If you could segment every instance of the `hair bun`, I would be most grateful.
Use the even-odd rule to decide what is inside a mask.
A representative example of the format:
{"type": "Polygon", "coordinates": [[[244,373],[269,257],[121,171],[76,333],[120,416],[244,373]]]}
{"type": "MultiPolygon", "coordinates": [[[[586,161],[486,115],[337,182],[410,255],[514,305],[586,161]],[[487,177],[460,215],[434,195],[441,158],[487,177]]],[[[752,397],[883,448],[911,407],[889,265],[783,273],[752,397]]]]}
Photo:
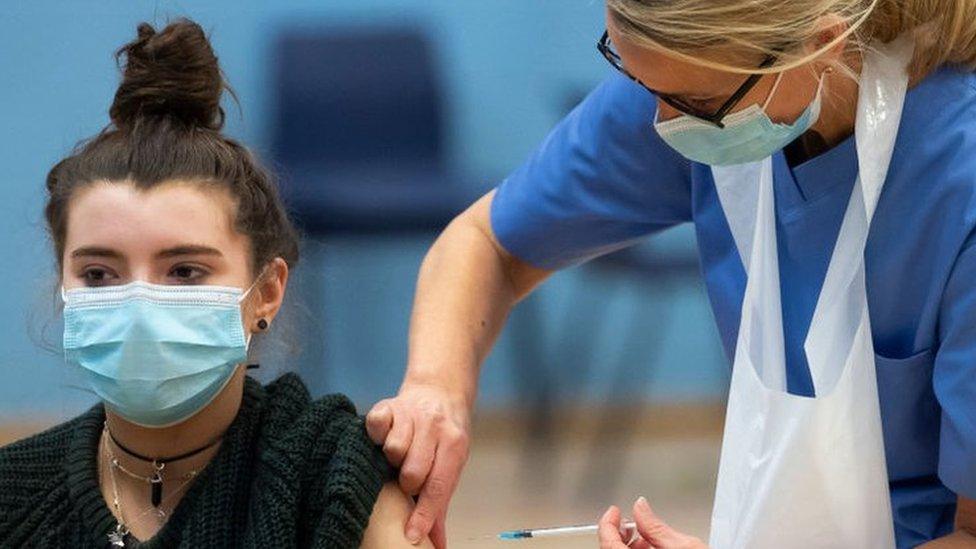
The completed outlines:
{"type": "Polygon", "coordinates": [[[189,126],[218,130],[223,126],[224,114],[220,104],[221,95],[225,85],[216,56],[202,28],[196,23],[186,19],[179,19],[169,24],[159,33],[149,23],[142,23],[137,27],[138,37],[118,50],[115,56],[122,66],[123,76],[109,112],[112,122],[119,128],[131,128],[140,118],[163,117],[178,120],[189,126]]]}

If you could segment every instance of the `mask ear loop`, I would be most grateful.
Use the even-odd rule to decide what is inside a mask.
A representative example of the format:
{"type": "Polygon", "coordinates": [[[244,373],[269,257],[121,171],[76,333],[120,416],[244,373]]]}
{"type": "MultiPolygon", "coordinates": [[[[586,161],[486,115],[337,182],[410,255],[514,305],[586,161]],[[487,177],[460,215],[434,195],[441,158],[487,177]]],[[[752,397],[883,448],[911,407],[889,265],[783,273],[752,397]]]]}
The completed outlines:
{"type": "MultiPolygon", "coordinates": [[[[779,73],[769,94],[766,100],[762,106],[762,110],[765,112],[768,106],[771,102],[779,86],[783,76],[786,73],[779,73]]],[[[833,67],[827,67],[822,71],[818,81],[818,85],[814,100],[816,100],[821,95],[826,74],[833,72],[833,67]]]]}
{"type": "Polygon", "coordinates": [[[244,291],[238,299],[238,304],[244,301],[250,293],[262,279],[267,271],[268,267],[266,266],[255,278],[251,285],[244,291]]]}
{"type": "Polygon", "coordinates": [[[765,112],[767,107],[771,102],[781,82],[784,72],[780,72],[777,76],[773,86],[768,95],[765,101],[762,106],[762,110],[765,112]]]}
{"type": "MultiPolygon", "coordinates": [[[[268,267],[266,265],[259,274],[255,278],[251,285],[244,291],[238,299],[238,304],[242,303],[262,279],[267,271],[268,267]]],[[[251,341],[253,334],[248,332],[245,342],[245,350],[249,350],[251,341]]],[[[256,369],[260,367],[260,365],[255,363],[256,364],[248,364],[245,369],[256,369]]]]}

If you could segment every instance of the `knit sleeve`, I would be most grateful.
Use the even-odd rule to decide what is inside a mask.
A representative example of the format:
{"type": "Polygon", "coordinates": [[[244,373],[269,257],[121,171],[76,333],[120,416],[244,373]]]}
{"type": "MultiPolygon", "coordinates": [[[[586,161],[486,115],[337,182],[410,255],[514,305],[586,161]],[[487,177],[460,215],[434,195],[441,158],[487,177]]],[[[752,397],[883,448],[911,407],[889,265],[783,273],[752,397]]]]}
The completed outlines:
{"type": "Polygon", "coordinates": [[[48,519],[50,514],[61,515],[65,514],[64,506],[67,499],[66,476],[63,466],[70,439],[78,420],[76,419],[0,448],[0,547],[22,546],[37,533],[38,525],[48,519]]]}
{"type": "Polygon", "coordinates": [[[329,430],[332,436],[324,437],[330,440],[315,452],[319,459],[330,453],[319,473],[309,479],[306,504],[307,518],[305,522],[310,539],[309,545],[316,548],[343,549],[359,547],[380,491],[385,483],[395,478],[394,470],[387,462],[380,448],[374,445],[368,437],[362,419],[352,414],[347,413],[332,421],[329,430]]]}

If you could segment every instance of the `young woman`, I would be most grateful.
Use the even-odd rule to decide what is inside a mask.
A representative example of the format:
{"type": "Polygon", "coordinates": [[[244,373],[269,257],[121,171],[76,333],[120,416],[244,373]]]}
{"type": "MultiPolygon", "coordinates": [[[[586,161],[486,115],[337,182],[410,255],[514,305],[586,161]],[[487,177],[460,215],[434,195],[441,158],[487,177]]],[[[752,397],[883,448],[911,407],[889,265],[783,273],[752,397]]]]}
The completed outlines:
{"type": "Polygon", "coordinates": [[[264,387],[246,375],[248,349],[272,325],[284,298],[290,270],[299,258],[296,234],[281,205],[272,180],[246,148],[222,134],[221,94],[225,87],[216,58],[200,26],[181,19],[157,33],[148,23],[138,26],[138,37],[118,52],[125,62],[123,79],[110,110],[111,125],[59,163],[48,174],[46,215],[63,286],[66,354],[104,402],[75,419],[0,450],[0,547],[271,547],[388,548],[409,546],[401,532],[412,503],[391,481],[393,472],[369,438],[351,403],[340,394],[313,401],[299,378],[290,373],[264,387]]]}
{"type": "Polygon", "coordinates": [[[470,410],[475,400],[479,368],[514,305],[556,270],[585,261],[680,223],[694,223],[705,282],[733,372],[711,534],[715,547],[912,547],[935,540],[933,546],[976,547],[976,73],[976,1],[966,0],[607,0],[606,33],[598,41],[600,52],[617,70],[555,128],[534,155],[494,190],[453,221],[430,250],[420,271],[411,328],[408,372],[396,398],[380,403],[368,416],[368,428],[400,470],[403,487],[421,494],[408,531],[421,534],[441,523],[467,453],[470,410]]]}

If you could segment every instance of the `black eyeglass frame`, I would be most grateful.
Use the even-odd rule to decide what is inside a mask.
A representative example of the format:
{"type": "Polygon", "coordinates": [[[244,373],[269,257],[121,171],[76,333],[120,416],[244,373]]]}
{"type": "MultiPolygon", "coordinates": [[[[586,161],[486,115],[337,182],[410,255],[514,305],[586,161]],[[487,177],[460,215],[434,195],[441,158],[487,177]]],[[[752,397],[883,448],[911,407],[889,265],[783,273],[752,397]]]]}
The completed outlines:
{"type": "MultiPolygon", "coordinates": [[[[746,94],[753,89],[764,74],[751,74],[723,104],[716,112],[710,113],[694,108],[675,96],[659,92],[649,87],[625,68],[620,57],[610,46],[610,39],[608,31],[605,31],[597,44],[597,49],[614,68],[641,86],[649,92],[676,110],[721,128],[725,127],[723,120],[739,103],[746,94]]],[[[778,59],[772,55],[768,55],[757,68],[762,69],[769,67],[778,59]]]]}

